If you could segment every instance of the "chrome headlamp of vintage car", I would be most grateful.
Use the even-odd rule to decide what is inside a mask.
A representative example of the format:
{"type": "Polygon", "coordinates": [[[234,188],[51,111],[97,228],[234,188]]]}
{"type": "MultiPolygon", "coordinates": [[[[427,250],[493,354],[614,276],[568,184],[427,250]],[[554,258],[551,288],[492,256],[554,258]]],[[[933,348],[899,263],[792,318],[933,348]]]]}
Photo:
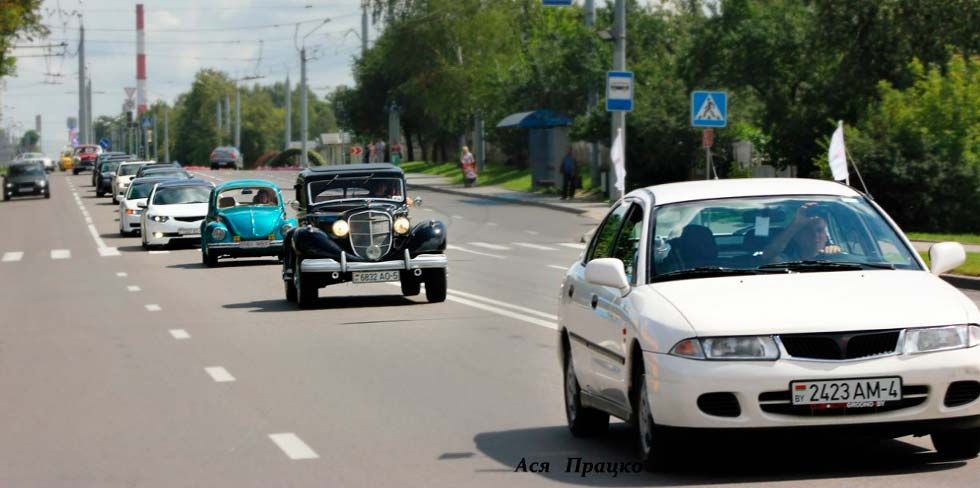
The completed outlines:
{"type": "Polygon", "coordinates": [[[281,225],[279,229],[280,233],[280,235],[285,236],[285,234],[289,232],[293,227],[289,222],[286,222],[281,225]]]}
{"type": "Polygon", "coordinates": [[[410,229],[410,221],[406,216],[401,216],[394,220],[393,224],[393,228],[394,232],[400,235],[403,235],[408,233],[410,229]]]}
{"type": "Polygon", "coordinates": [[[349,233],[350,229],[349,223],[343,219],[338,219],[332,224],[331,229],[332,233],[337,237],[344,237],[349,233]]]}
{"type": "Polygon", "coordinates": [[[775,360],[779,358],[779,349],[773,336],[736,336],[734,337],[693,338],[680,341],[670,351],[671,355],[692,359],[709,360],[775,360]]]}
{"type": "Polygon", "coordinates": [[[912,354],[969,348],[980,345],[980,326],[974,325],[958,325],[952,326],[910,329],[906,331],[904,348],[905,352],[912,354]]]}
{"type": "Polygon", "coordinates": [[[163,215],[153,215],[147,217],[155,222],[161,223],[166,222],[169,220],[169,216],[163,215]]]}
{"type": "Polygon", "coordinates": [[[227,235],[226,230],[220,227],[216,227],[212,230],[211,235],[212,239],[219,241],[223,240],[227,235]]]}

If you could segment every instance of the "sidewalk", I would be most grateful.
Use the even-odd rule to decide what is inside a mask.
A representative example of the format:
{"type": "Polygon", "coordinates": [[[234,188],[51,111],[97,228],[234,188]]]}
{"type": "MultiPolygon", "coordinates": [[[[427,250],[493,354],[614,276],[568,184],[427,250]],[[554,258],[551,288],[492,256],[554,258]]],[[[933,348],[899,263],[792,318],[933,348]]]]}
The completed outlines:
{"type": "MultiPolygon", "coordinates": [[[[929,241],[917,241],[913,240],[912,243],[914,247],[917,251],[924,252],[928,252],[929,248],[937,242],[929,241]]],[[[980,245],[972,244],[962,244],[966,252],[980,253],[980,245]]]]}
{"type": "Polygon", "coordinates": [[[508,190],[501,187],[490,185],[466,188],[461,184],[452,183],[450,179],[442,176],[416,173],[407,173],[406,180],[408,186],[436,192],[487,199],[513,204],[535,206],[580,215],[598,222],[604,217],[609,208],[609,204],[601,201],[579,200],[563,201],[557,196],[508,190]]]}

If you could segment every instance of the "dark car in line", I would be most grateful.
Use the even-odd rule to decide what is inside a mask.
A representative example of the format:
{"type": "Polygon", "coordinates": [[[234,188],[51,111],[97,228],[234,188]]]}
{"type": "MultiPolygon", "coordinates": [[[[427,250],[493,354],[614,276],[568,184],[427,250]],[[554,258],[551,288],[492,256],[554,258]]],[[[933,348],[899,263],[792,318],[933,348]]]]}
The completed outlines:
{"type": "Polygon", "coordinates": [[[211,170],[217,170],[223,168],[227,168],[239,170],[243,168],[243,161],[241,153],[235,147],[227,146],[223,146],[215,148],[211,153],[209,159],[211,170]]]}
{"type": "Polygon", "coordinates": [[[101,171],[102,163],[110,161],[120,161],[128,158],[131,160],[136,160],[136,158],[121,152],[105,152],[97,156],[93,169],[91,181],[91,186],[97,186],[98,181],[101,171]]]}
{"type": "Polygon", "coordinates": [[[446,299],[447,287],[446,227],[442,222],[431,219],[421,219],[413,225],[410,219],[409,206],[420,205],[419,199],[414,202],[405,195],[405,177],[401,169],[389,164],[356,164],[309,168],[299,173],[294,187],[297,200],[291,204],[297,212],[298,227],[289,231],[284,238],[283,279],[287,301],[298,303],[302,308],[311,307],[317,298],[319,288],[346,282],[355,283],[400,282],[402,294],[406,296],[419,295],[423,282],[428,302],[441,302],[446,299]]]}
{"type": "Polygon", "coordinates": [[[3,201],[9,201],[12,197],[19,196],[42,196],[45,198],[50,198],[50,188],[47,174],[42,164],[37,162],[27,162],[23,163],[15,163],[8,166],[6,174],[3,177],[3,201]]]}
{"type": "Polygon", "coordinates": [[[155,163],[142,166],[137,172],[135,177],[139,178],[155,176],[166,177],[181,179],[189,179],[193,177],[178,164],[174,163],[155,163]]]}

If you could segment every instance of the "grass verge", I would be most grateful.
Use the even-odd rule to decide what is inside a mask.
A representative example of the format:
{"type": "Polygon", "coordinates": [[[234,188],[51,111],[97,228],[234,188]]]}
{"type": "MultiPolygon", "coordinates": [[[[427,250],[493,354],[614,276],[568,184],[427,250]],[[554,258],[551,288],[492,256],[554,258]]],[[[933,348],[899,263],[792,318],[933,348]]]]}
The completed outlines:
{"type": "MultiPolygon", "coordinates": [[[[980,277],[980,253],[973,253],[970,252],[966,253],[967,257],[965,263],[959,267],[949,273],[969,276],[980,277]]],[[[928,252],[919,252],[920,256],[922,256],[926,263],[929,264],[928,252]]]]}
{"type": "MultiPolygon", "coordinates": [[[[512,167],[499,163],[488,163],[479,175],[476,186],[495,185],[512,191],[546,193],[556,194],[560,192],[560,187],[546,187],[533,190],[530,169],[512,167]]],[[[462,173],[457,163],[433,163],[416,161],[403,163],[399,166],[407,173],[419,173],[443,176],[449,178],[452,183],[461,184],[463,180],[462,173]]],[[[590,174],[583,174],[583,187],[588,189],[591,185],[590,174]]]]}
{"type": "Polygon", "coordinates": [[[980,235],[974,234],[953,234],[931,233],[926,233],[910,232],[906,234],[912,240],[941,242],[944,241],[952,241],[959,242],[963,244],[976,244],[980,245],[980,235]]]}

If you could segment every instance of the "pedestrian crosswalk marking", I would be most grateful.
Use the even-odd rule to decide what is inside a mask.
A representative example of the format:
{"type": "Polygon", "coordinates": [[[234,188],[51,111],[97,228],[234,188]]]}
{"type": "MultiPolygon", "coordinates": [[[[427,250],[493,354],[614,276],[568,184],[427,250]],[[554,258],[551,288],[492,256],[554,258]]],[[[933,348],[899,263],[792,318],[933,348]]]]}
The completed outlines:
{"type": "Polygon", "coordinates": [[[5,252],[2,258],[2,262],[15,262],[20,261],[23,257],[24,252],[5,252]]]}
{"type": "Polygon", "coordinates": [[[71,255],[71,251],[66,249],[55,249],[50,251],[50,258],[54,260],[70,259],[71,255]]]}

